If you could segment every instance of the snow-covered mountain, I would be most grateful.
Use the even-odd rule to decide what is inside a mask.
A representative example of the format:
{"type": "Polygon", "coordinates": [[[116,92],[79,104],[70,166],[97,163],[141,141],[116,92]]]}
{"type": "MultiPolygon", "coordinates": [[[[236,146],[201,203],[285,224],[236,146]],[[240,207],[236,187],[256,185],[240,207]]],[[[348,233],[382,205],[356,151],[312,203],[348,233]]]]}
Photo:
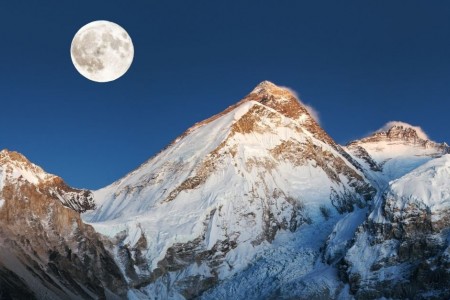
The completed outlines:
{"type": "MultiPolygon", "coordinates": [[[[83,214],[83,219],[91,224],[97,231],[118,241],[116,249],[118,260],[129,280],[147,297],[154,295],[194,297],[216,284],[245,269],[259,252],[276,247],[272,244],[278,235],[288,232],[292,235],[306,231],[340,214],[363,208],[375,193],[354,160],[326,134],[295,97],[287,90],[268,82],[262,82],[245,98],[221,113],[195,125],[174,141],[170,146],[124,178],[94,193],[97,209],[83,214]],[[130,253],[129,258],[124,254],[125,248],[130,253]]],[[[325,231],[316,238],[326,240],[325,231]]]]}
{"type": "Polygon", "coordinates": [[[120,180],[98,191],[71,189],[59,177],[47,173],[18,153],[4,150],[0,154],[0,299],[105,299],[311,299],[449,298],[449,266],[450,148],[444,143],[433,142],[417,127],[399,122],[391,122],[369,136],[341,147],[325,132],[289,90],[264,81],[240,101],[218,114],[191,127],[162,151],[120,180]]]}

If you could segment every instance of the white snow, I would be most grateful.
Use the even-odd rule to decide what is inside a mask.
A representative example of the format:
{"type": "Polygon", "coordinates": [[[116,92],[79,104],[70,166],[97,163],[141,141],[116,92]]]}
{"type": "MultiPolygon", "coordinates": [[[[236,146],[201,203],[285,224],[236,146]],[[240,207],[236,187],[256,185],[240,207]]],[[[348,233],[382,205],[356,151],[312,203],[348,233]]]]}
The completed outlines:
{"type": "Polygon", "coordinates": [[[336,261],[345,255],[345,251],[347,250],[350,241],[354,236],[357,228],[363,223],[366,218],[367,212],[367,208],[364,209],[356,210],[353,212],[347,214],[338,221],[334,227],[332,233],[329,235],[327,245],[324,256],[330,263],[336,261]]]}
{"type": "MultiPolygon", "coordinates": [[[[364,281],[369,279],[371,267],[376,261],[383,261],[383,259],[387,259],[395,254],[398,248],[399,240],[388,240],[377,244],[371,245],[369,241],[370,239],[368,232],[364,232],[358,236],[354,245],[347,252],[346,256],[351,262],[351,267],[349,271],[352,273],[357,273],[362,276],[361,280],[364,281]]],[[[380,274],[385,277],[384,280],[390,279],[401,274],[394,271],[391,275],[388,271],[380,274]]]]}
{"type": "MultiPolygon", "coordinates": [[[[400,141],[379,141],[381,142],[363,143],[357,145],[363,147],[378,164],[382,166],[383,169],[382,174],[375,173],[371,175],[378,177],[378,182],[385,185],[390,181],[398,178],[406,174],[422,164],[441,154],[434,148],[426,148],[418,144],[411,144],[400,141]]],[[[364,161],[356,157],[353,157],[356,159],[362,164],[364,165],[364,161]]],[[[347,149],[351,154],[351,150],[347,149]]]]}
{"type": "Polygon", "coordinates": [[[319,298],[326,298],[322,292],[328,288],[331,294],[339,288],[336,271],[330,266],[321,263],[320,247],[324,245],[326,239],[336,221],[340,218],[338,214],[326,221],[317,221],[309,225],[304,225],[301,229],[294,233],[286,231],[281,231],[271,245],[267,245],[257,250],[257,253],[246,269],[240,272],[235,272],[229,275],[217,286],[203,294],[201,299],[263,299],[278,298],[281,294],[285,298],[302,299],[303,293],[316,293],[319,298]]]}
{"type": "Polygon", "coordinates": [[[378,188],[379,192],[374,202],[374,209],[370,215],[371,219],[379,223],[383,223],[387,222],[384,217],[382,211],[382,196],[389,186],[391,182],[398,179],[414,170],[418,167],[438,157],[442,156],[442,150],[435,147],[425,147],[420,144],[411,143],[400,140],[384,140],[375,142],[358,142],[357,145],[364,148],[375,162],[382,167],[382,172],[374,172],[367,166],[365,161],[354,155],[352,151],[352,147],[345,148],[361,165],[365,166],[365,173],[372,181],[374,185],[378,188]]]}
{"type": "Polygon", "coordinates": [[[394,208],[401,211],[409,205],[414,204],[420,207],[424,205],[426,210],[429,210],[435,219],[443,217],[440,213],[450,209],[450,153],[439,158],[430,161],[419,167],[410,173],[391,183],[388,195],[388,198],[395,199],[394,208]]]}

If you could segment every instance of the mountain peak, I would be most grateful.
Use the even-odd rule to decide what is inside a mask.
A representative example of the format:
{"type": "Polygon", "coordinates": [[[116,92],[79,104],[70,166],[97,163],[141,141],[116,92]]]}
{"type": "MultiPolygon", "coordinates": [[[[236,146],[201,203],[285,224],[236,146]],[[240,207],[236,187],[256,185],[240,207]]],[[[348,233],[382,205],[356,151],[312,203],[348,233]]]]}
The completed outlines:
{"type": "Polygon", "coordinates": [[[332,139],[320,126],[316,120],[311,114],[306,105],[299,100],[295,92],[288,88],[275,85],[275,84],[269,81],[263,81],[254,88],[251,93],[238,103],[238,105],[244,102],[251,101],[255,101],[278,112],[287,117],[299,123],[305,129],[311,133],[314,137],[323,142],[330,145],[345,156],[347,155],[339,148],[332,139]]]}
{"type": "Polygon", "coordinates": [[[439,153],[449,153],[450,149],[446,143],[437,143],[429,139],[426,133],[418,126],[414,126],[404,122],[396,121],[392,121],[387,123],[382,127],[368,136],[359,140],[353,141],[347,144],[349,147],[356,146],[363,144],[369,144],[390,143],[407,145],[416,147],[417,146],[427,149],[435,150],[439,153]]]}
{"type": "Polygon", "coordinates": [[[396,121],[392,121],[385,124],[385,125],[368,136],[359,140],[353,141],[348,144],[349,145],[363,143],[374,143],[384,141],[388,141],[390,142],[395,141],[410,144],[415,144],[422,145],[427,147],[433,144],[439,145],[438,144],[430,140],[424,131],[418,126],[414,126],[404,122],[396,121]]]}
{"type": "Polygon", "coordinates": [[[255,101],[260,103],[277,111],[287,117],[293,119],[297,119],[302,118],[306,120],[312,119],[305,106],[301,104],[297,97],[290,89],[283,87],[278,86],[273,83],[269,81],[263,81],[254,88],[243,100],[243,102],[251,101],[255,101]]]}
{"type": "Polygon", "coordinates": [[[392,127],[387,131],[386,132],[386,136],[391,139],[399,139],[414,140],[418,140],[419,136],[417,132],[414,128],[409,127],[405,127],[401,125],[396,125],[392,127]]]}
{"type": "Polygon", "coordinates": [[[256,86],[250,93],[238,102],[230,106],[223,111],[207,119],[197,123],[185,132],[182,136],[186,135],[194,129],[205,125],[229,113],[238,107],[248,102],[254,101],[279,113],[286,117],[302,123],[306,128],[311,129],[319,126],[308,110],[298,99],[294,92],[293,92],[288,88],[278,86],[269,81],[263,81],[256,86]]]}
{"type": "MultiPolygon", "coordinates": [[[[272,98],[278,102],[285,103],[291,101],[298,102],[296,103],[300,105],[298,97],[294,91],[287,87],[277,85],[269,81],[263,81],[256,86],[250,93],[250,95],[258,95],[259,99],[272,98]]],[[[262,101],[258,101],[263,104],[262,101]]]]}

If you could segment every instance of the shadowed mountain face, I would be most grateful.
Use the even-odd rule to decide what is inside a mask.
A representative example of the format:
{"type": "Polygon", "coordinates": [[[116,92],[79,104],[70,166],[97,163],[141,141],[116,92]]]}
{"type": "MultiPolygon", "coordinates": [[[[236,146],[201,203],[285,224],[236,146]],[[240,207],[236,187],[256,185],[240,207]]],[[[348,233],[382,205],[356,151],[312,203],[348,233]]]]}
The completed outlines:
{"type": "Polygon", "coordinates": [[[240,101],[220,113],[194,125],[158,154],[120,180],[98,191],[79,190],[68,187],[61,178],[48,174],[18,153],[3,150],[0,156],[0,299],[19,298],[79,299],[128,297],[134,299],[266,299],[270,298],[301,299],[376,299],[382,297],[409,297],[416,291],[419,297],[448,295],[447,252],[449,185],[448,158],[449,146],[427,140],[407,124],[395,125],[343,147],[335,143],[290,91],[265,80],[240,101]],[[413,289],[406,289],[408,283],[413,283],[413,289]]]}

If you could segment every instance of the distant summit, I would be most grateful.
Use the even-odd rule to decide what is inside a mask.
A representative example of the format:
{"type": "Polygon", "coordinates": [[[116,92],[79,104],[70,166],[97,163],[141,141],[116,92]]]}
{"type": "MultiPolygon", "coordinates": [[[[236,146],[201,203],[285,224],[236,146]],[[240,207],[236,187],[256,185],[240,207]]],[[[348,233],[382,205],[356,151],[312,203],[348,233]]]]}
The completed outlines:
{"type": "Polygon", "coordinates": [[[389,122],[380,129],[375,132],[369,136],[352,142],[347,145],[350,146],[355,144],[374,143],[388,142],[393,143],[402,143],[414,145],[419,146],[426,148],[434,148],[441,152],[446,153],[450,153],[450,149],[446,143],[439,143],[429,140],[428,136],[425,133],[420,127],[411,125],[407,123],[396,121],[392,121],[394,122],[389,122]]]}
{"type": "Polygon", "coordinates": [[[378,130],[377,131],[377,132],[388,131],[393,128],[397,128],[410,129],[414,131],[420,139],[426,140],[429,139],[428,135],[425,133],[421,127],[412,125],[401,121],[391,121],[387,123],[384,126],[378,130]]]}
{"type": "Polygon", "coordinates": [[[427,136],[420,127],[411,125],[403,122],[396,121],[388,123],[380,129],[367,137],[347,143],[346,149],[361,165],[367,167],[373,171],[381,172],[385,174],[382,179],[388,181],[399,177],[407,173],[419,165],[433,158],[439,157],[450,152],[450,147],[445,143],[439,143],[429,140],[427,136]]]}

